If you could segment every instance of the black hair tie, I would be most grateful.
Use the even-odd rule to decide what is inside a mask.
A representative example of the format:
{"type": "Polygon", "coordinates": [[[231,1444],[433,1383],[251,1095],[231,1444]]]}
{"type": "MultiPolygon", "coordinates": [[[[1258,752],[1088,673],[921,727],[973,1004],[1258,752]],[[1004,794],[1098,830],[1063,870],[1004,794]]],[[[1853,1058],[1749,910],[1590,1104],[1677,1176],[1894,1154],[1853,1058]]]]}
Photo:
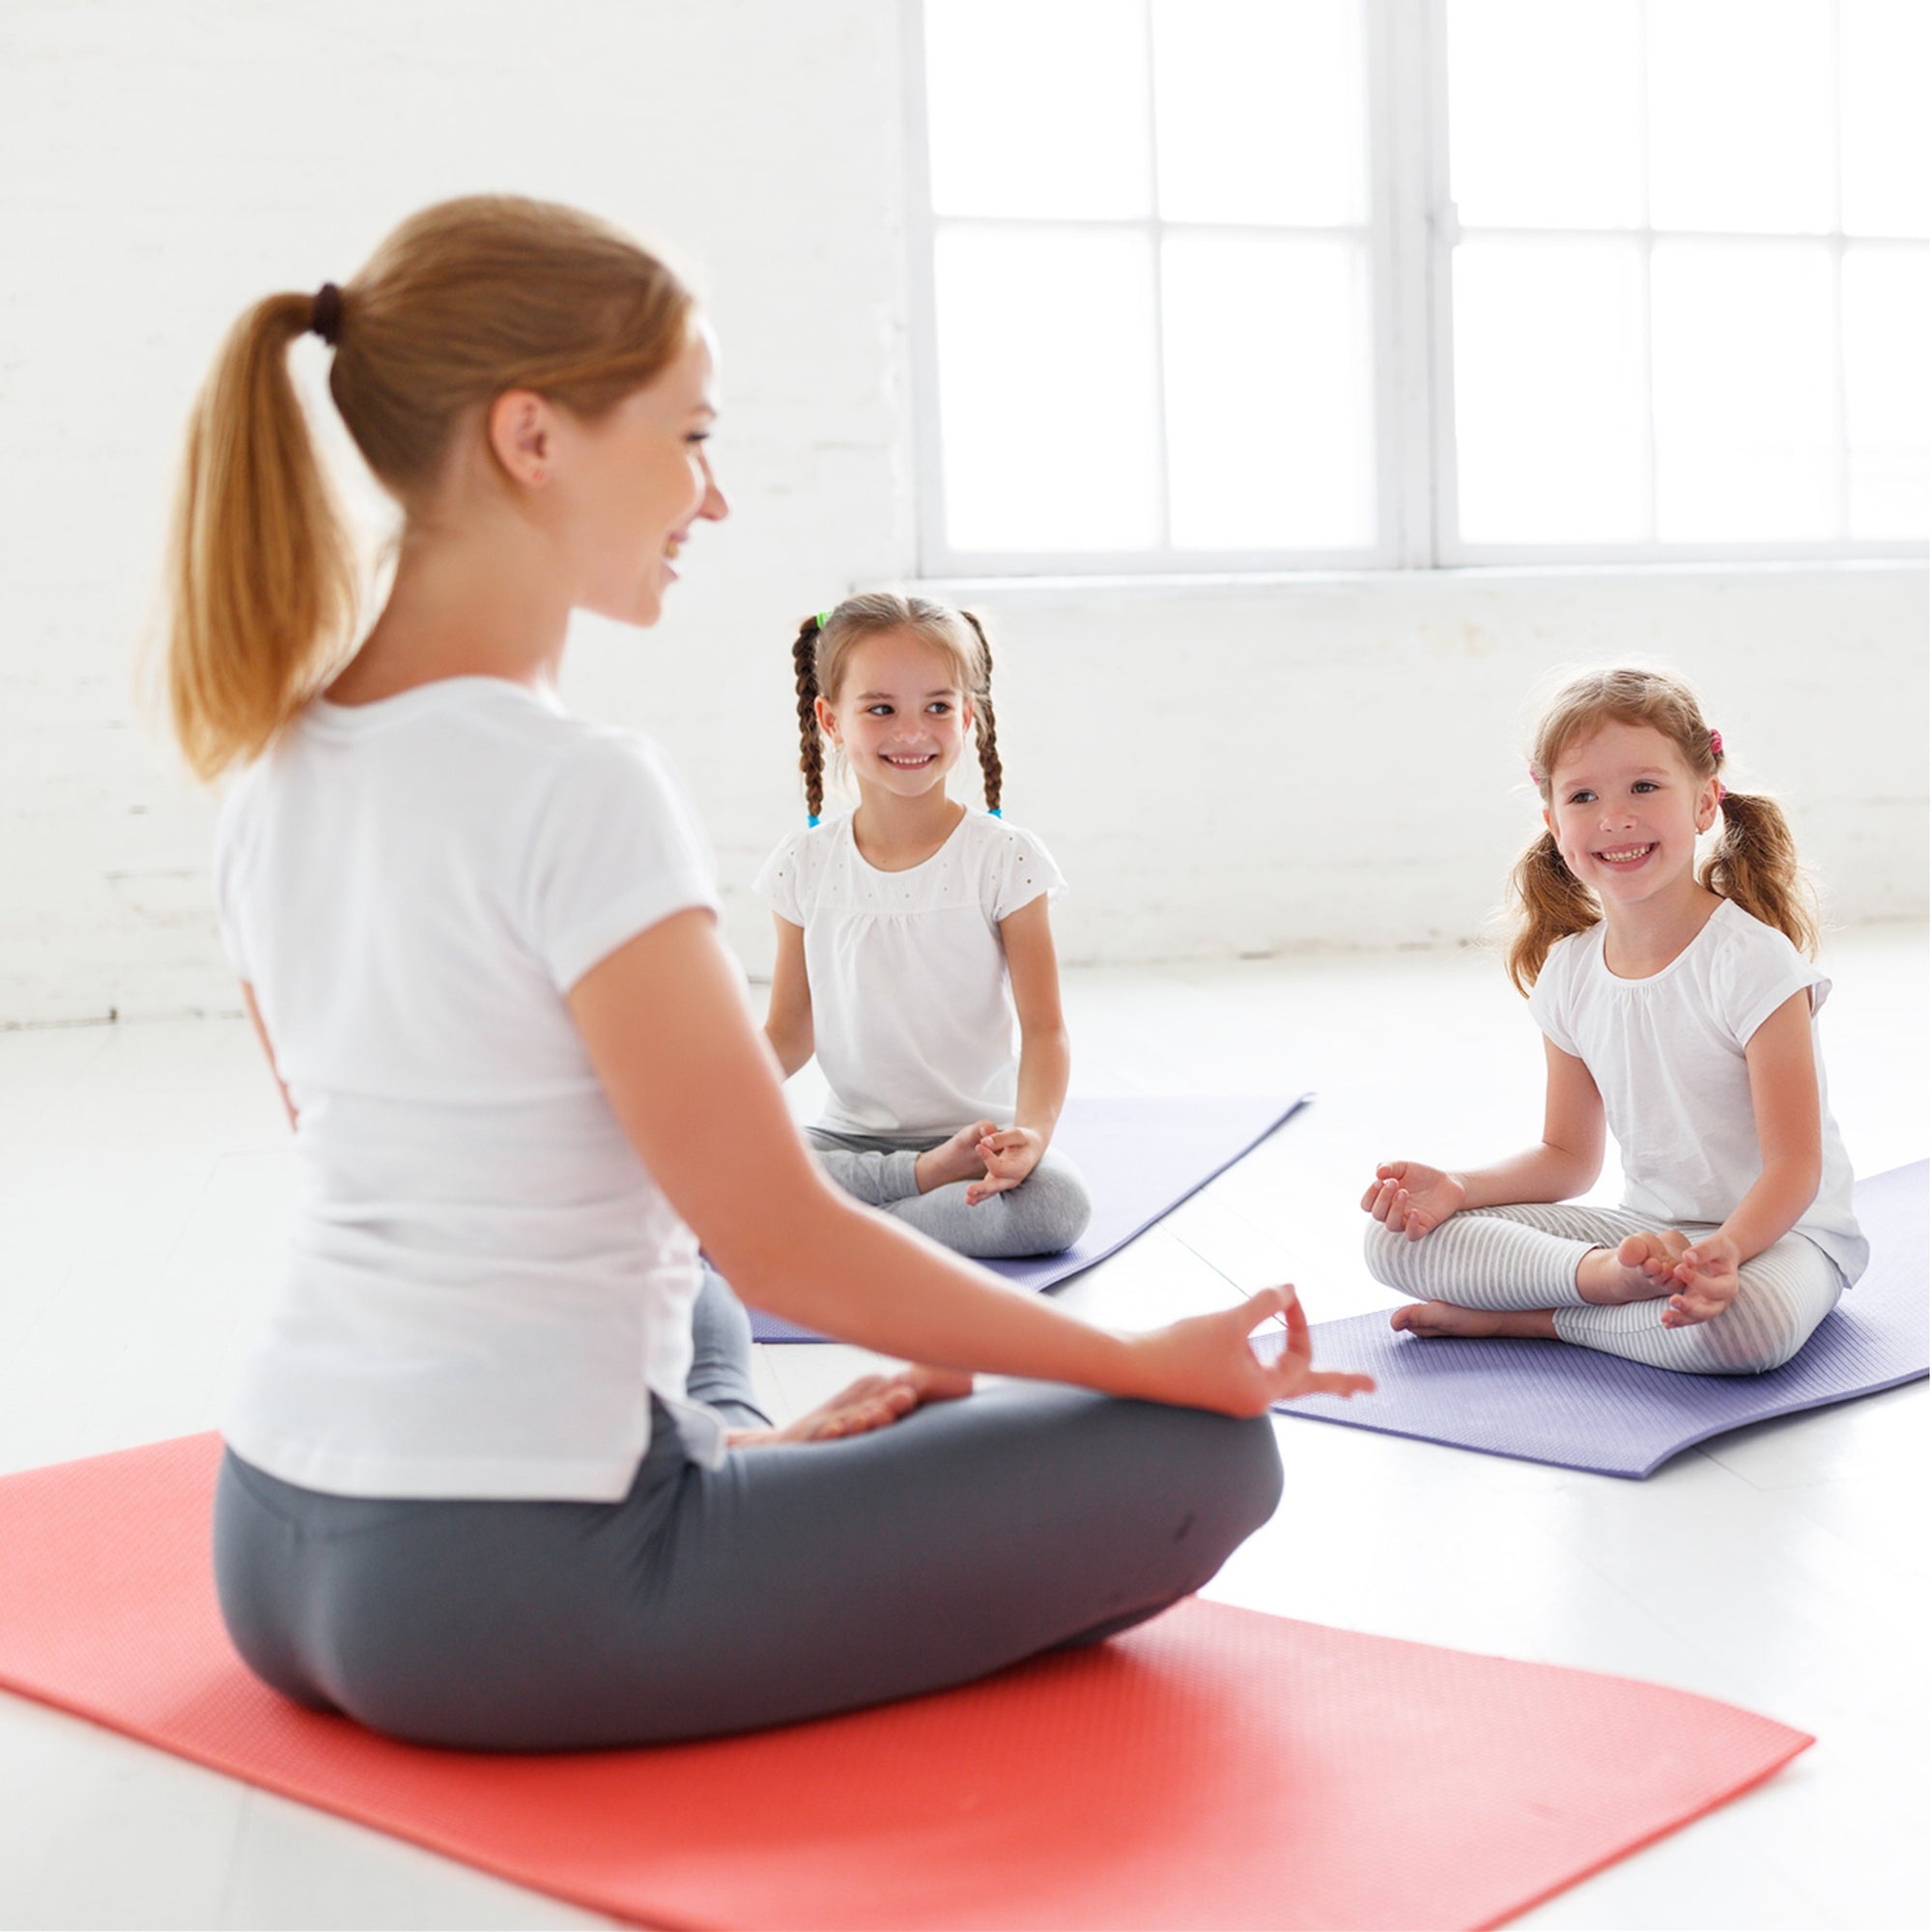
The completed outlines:
{"type": "Polygon", "coordinates": [[[308,329],[319,336],[332,348],[338,340],[343,309],[341,290],[333,282],[326,282],[314,297],[308,329]]]}

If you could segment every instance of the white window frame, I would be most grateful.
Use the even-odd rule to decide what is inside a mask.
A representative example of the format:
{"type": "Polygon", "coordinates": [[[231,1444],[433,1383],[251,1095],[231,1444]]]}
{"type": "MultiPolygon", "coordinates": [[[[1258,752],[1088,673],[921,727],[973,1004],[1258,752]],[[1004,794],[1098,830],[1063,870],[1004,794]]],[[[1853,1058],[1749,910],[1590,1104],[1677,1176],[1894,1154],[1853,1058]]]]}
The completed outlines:
{"type": "MultiPolygon", "coordinates": [[[[1378,536],[1373,545],[1348,550],[1178,550],[1168,543],[1137,550],[1016,552],[960,549],[948,541],[938,376],[935,241],[941,222],[931,204],[923,0],[900,0],[906,75],[913,416],[920,569],[932,579],[1230,576],[1499,566],[1636,565],[1925,558],[1922,540],[1840,538],[1809,541],[1471,544],[1457,528],[1452,261],[1460,228],[1449,189],[1447,0],[1366,0],[1374,423],[1378,536]]],[[[1150,236],[1155,275],[1160,273],[1159,237],[1168,232],[1238,230],[1240,225],[1166,222],[1155,213],[1126,220],[1021,220],[985,216],[985,226],[1132,231],[1150,236]]],[[[1834,191],[1834,229],[1802,239],[1833,247],[1841,264],[1847,242],[1834,191]]],[[[1633,235],[1642,242],[1646,292],[1653,229],[1563,231],[1563,235],[1633,235]]],[[[1164,397],[1153,401],[1160,442],[1163,526],[1167,515],[1164,397]]],[[[1655,501],[1654,439],[1645,431],[1647,508],[1655,501]]],[[[1838,390],[1840,470],[1844,449],[1842,363],[1838,390]]],[[[1858,237],[1855,245],[1889,245],[1884,238],[1858,237]]]]}

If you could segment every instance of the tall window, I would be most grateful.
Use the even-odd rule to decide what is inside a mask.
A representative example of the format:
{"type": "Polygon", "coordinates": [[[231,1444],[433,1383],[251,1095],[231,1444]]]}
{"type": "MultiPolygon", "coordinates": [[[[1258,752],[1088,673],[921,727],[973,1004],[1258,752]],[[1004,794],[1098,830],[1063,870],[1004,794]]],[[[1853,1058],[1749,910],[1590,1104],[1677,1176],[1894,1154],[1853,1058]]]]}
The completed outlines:
{"type": "Polygon", "coordinates": [[[939,571],[1199,570],[1558,559],[1918,554],[1925,533],[1926,154],[1914,82],[1924,71],[1926,0],[910,0],[926,116],[920,218],[923,517],[926,568],[939,571]]]}
{"type": "Polygon", "coordinates": [[[1295,553],[1366,562],[1378,554],[1370,105],[1363,0],[924,0],[923,22],[930,166],[930,264],[938,462],[925,474],[943,507],[937,536],[945,554],[1017,561],[1041,552],[1096,563],[1154,559],[1172,566],[1295,553]]]}
{"type": "Polygon", "coordinates": [[[1910,138],[1921,116],[1910,95],[1924,71],[1925,0],[1448,0],[1449,204],[1436,231],[1453,293],[1453,417],[1439,441],[1455,554],[1477,555],[1544,547],[1800,552],[1924,535],[1927,275],[1924,159],[1910,138]]]}

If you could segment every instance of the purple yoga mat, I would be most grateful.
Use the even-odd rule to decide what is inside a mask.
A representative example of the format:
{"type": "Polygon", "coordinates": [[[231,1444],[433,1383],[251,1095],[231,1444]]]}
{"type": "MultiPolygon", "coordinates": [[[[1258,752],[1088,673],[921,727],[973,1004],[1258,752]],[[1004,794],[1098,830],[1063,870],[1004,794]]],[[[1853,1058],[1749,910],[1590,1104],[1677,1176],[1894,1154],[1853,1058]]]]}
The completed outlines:
{"type": "Polygon", "coordinates": [[[1693,1443],[1746,1425],[1875,1392],[1928,1376],[1928,1164],[1920,1162],[1859,1182],[1856,1207],[1873,1253],[1868,1270],[1789,1363],[1762,1377],[1699,1376],[1656,1369],[1586,1349],[1540,1341],[1421,1339],[1389,1330],[1387,1311],[1314,1325],[1315,1358],[1322,1368],[1367,1372],[1378,1380],[1377,1392],[1351,1401],[1321,1396],[1278,1406],[1285,1414],[1637,1480],[1693,1443]]]}
{"type": "MultiPolygon", "coordinates": [[[[1060,1254],[1022,1260],[986,1262],[981,1264],[1021,1290],[1041,1291],[1083,1271],[1118,1251],[1264,1140],[1306,1103],[1310,1094],[1285,1100],[1279,1095],[1260,1097],[1075,1097],[1067,1101],[1054,1142],[1079,1168],[1093,1199],[1093,1219],[1081,1240],[1060,1254]]],[[[753,1338],[759,1342],[820,1342],[828,1338],[759,1310],[752,1309],[753,1338]]]]}

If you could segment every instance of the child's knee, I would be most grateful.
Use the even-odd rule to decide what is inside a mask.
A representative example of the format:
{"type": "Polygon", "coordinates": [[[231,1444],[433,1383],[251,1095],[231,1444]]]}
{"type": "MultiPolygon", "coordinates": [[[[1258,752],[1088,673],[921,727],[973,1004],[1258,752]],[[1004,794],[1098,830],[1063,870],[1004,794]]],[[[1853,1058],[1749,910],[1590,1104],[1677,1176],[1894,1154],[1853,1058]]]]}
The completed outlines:
{"type": "Polygon", "coordinates": [[[1413,1293],[1405,1263],[1412,1245],[1402,1233],[1393,1232],[1380,1222],[1371,1219],[1367,1223],[1364,1239],[1364,1260],[1370,1273],[1380,1284],[1406,1293],[1413,1293]]]}
{"type": "Polygon", "coordinates": [[[1092,1218],[1092,1200],[1081,1178],[1069,1163],[1049,1161],[1037,1168],[1024,1184],[1023,1191],[1029,1196],[1027,1218],[1041,1243],[1039,1253],[1055,1253],[1071,1246],[1086,1230],[1092,1218]]]}
{"type": "Polygon", "coordinates": [[[1727,1308],[1701,1324],[1672,1332],[1683,1338],[1689,1359],[1680,1365],[1690,1372],[1733,1376],[1757,1376],[1770,1373],[1789,1363],[1809,1337],[1810,1329],[1794,1323],[1783,1310],[1752,1304],[1747,1291],[1727,1308]]]}

